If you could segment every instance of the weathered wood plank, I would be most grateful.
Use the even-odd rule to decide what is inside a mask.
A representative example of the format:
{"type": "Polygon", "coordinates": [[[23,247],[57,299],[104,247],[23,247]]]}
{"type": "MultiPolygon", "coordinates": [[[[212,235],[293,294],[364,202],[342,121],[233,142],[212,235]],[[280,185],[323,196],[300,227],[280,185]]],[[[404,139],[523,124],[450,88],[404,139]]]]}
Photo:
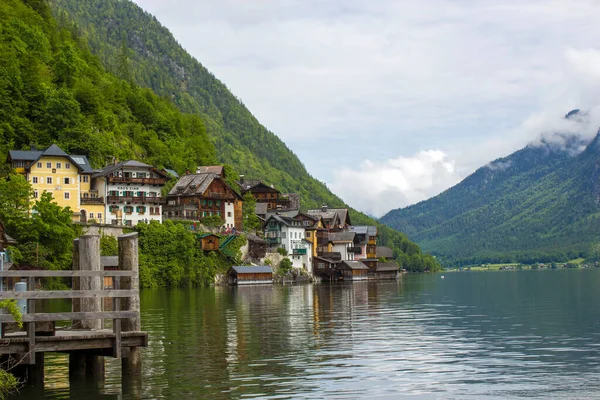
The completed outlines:
{"type": "Polygon", "coordinates": [[[15,292],[17,291],[0,292],[0,300],[7,299],[40,299],[77,298],[102,298],[106,297],[115,298],[136,296],[140,293],[135,290],[60,290],[58,291],[33,291],[15,292]]]}
{"type": "MultiPolygon", "coordinates": [[[[63,340],[65,338],[60,338],[61,340],[52,340],[59,338],[50,337],[37,338],[36,347],[36,352],[67,352],[80,350],[97,351],[101,349],[107,349],[106,355],[112,354],[112,348],[114,344],[114,335],[105,335],[101,337],[67,338],[70,340],[63,340]]],[[[28,342],[26,337],[12,339],[5,339],[3,344],[0,348],[0,354],[9,354],[26,353],[28,349],[28,342]]],[[[125,349],[131,347],[143,347],[147,346],[147,334],[138,332],[136,335],[122,337],[121,345],[125,349]]]]}
{"type": "MultiPolygon", "coordinates": [[[[112,319],[116,318],[123,319],[134,318],[140,315],[134,311],[107,311],[103,312],[76,312],[54,313],[23,314],[22,322],[49,321],[58,321],[79,319],[80,320],[107,319],[112,319]]],[[[15,322],[11,314],[0,315],[0,322],[15,322]]]]}
{"type": "MultiPolygon", "coordinates": [[[[29,343],[28,346],[28,354],[29,364],[34,365],[36,360],[35,349],[36,342],[35,339],[36,334],[35,329],[35,320],[31,320],[33,321],[27,323],[27,331],[29,343]]],[[[27,301],[27,311],[28,315],[35,315],[35,300],[31,299],[27,301]]],[[[35,277],[29,277],[28,288],[35,289],[35,277]]]]}
{"type": "Polygon", "coordinates": [[[29,277],[83,277],[110,276],[129,277],[134,275],[135,271],[114,270],[88,271],[61,270],[63,271],[53,270],[30,270],[24,271],[11,270],[7,271],[0,271],[0,277],[20,277],[24,278],[29,277]]]}

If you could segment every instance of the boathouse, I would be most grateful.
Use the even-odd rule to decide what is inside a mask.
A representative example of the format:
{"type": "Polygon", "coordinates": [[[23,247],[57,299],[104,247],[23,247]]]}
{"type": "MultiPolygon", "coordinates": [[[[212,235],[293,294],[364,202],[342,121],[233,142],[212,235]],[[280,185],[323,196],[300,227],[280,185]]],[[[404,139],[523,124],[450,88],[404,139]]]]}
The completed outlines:
{"type": "Polygon", "coordinates": [[[342,279],[348,281],[360,280],[364,280],[368,279],[368,275],[369,269],[366,265],[359,261],[349,260],[343,260],[338,264],[336,268],[339,272],[342,279]]]}
{"type": "Polygon", "coordinates": [[[273,284],[273,272],[270,266],[232,266],[228,272],[229,281],[229,285],[263,284],[273,284]]]}
{"type": "Polygon", "coordinates": [[[392,262],[379,262],[374,268],[370,268],[368,275],[369,275],[369,279],[386,280],[398,279],[399,267],[396,263],[392,262]]]}

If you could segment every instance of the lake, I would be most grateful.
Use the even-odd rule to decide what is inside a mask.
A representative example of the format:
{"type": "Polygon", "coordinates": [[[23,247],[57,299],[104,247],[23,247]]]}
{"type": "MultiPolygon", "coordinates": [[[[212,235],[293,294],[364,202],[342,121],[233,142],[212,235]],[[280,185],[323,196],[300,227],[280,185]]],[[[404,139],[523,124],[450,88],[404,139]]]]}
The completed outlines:
{"type": "MultiPolygon", "coordinates": [[[[446,273],[443,280],[440,275],[409,275],[396,282],[360,282],[336,285],[268,286],[142,291],[142,328],[149,333],[150,341],[143,354],[142,398],[192,399],[197,398],[358,398],[457,399],[558,398],[571,399],[597,397],[600,389],[600,269],[446,273]]],[[[102,387],[69,387],[66,356],[47,357],[45,388],[25,389],[18,398],[128,399],[141,396],[121,394],[120,364],[109,358],[106,381],[102,387]]]]}

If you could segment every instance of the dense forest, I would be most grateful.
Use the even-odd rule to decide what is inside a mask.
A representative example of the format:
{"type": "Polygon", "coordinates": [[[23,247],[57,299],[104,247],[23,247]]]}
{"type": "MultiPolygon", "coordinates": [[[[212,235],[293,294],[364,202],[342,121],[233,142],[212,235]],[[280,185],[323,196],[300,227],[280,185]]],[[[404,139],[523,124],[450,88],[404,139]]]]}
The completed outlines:
{"type": "MultiPolygon", "coordinates": [[[[214,77],[178,46],[168,31],[160,26],[157,21],[128,1],[72,1],[73,8],[88,6],[87,18],[98,23],[98,29],[85,24],[79,12],[77,25],[70,18],[76,14],[61,13],[55,19],[46,0],[7,0],[0,3],[0,108],[0,158],[5,159],[9,149],[43,148],[55,142],[67,152],[88,155],[93,167],[101,167],[116,159],[136,159],[161,167],[171,168],[181,172],[194,169],[198,165],[228,162],[230,175],[240,173],[272,183],[283,190],[300,193],[303,208],[324,204],[341,207],[346,205],[321,183],[311,177],[296,156],[272,133],[263,128],[244,106],[214,77]],[[144,51],[148,58],[139,57],[134,32],[143,30],[157,36],[146,41],[150,44],[163,43],[159,49],[144,51]],[[177,81],[172,57],[188,60],[186,78],[189,82],[177,81]],[[108,71],[98,57],[110,60],[107,64],[108,71]],[[93,13],[110,13],[108,19],[93,13]],[[177,82],[181,90],[174,90],[173,82],[177,82]],[[159,54],[160,62],[151,54],[159,54]]],[[[393,247],[398,261],[411,270],[435,269],[440,265],[402,234],[386,227],[380,227],[381,243],[393,247]]],[[[376,222],[363,214],[351,211],[354,224],[367,224],[376,222]]]]}
{"type": "Polygon", "coordinates": [[[470,264],[502,262],[520,262],[525,263],[563,261],[589,255],[590,248],[600,240],[600,152],[598,136],[588,145],[575,136],[563,136],[563,146],[550,141],[529,146],[479,169],[456,186],[433,198],[403,209],[393,210],[383,217],[381,221],[405,232],[426,250],[434,253],[449,264],[470,264]],[[585,151],[578,152],[586,144],[585,151]]]}
{"type": "MultiPolygon", "coordinates": [[[[323,204],[333,207],[348,207],[323,184],[311,176],[296,155],[274,134],[261,125],[241,101],[230,92],[227,87],[182,48],[169,31],[152,16],[130,1],[110,0],[49,0],[58,21],[69,26],[102,62],[103,66],[121,79],[152,90],[159,95],[172,100],[183,112],[200,116],[210,139],[215,148],[218,162],[230,165],[236,174],[243,174],[252,179],[260,179],[285,192],[300,193],[302,209],[319,207],[323,204]]],[[[380,226],[380,242],[393,248],[397,259],[402,265],[412,270],[435,269],[439,267],[439,263],[429,255],[422,254],[419,247],[408,240],[406,236],[381,224],[364,214],[351,210],[352,223],[357,224],[371,224],[380,226]]],[[[177,171],[182,172],[182,167],[173,166],[177,171]]]]}

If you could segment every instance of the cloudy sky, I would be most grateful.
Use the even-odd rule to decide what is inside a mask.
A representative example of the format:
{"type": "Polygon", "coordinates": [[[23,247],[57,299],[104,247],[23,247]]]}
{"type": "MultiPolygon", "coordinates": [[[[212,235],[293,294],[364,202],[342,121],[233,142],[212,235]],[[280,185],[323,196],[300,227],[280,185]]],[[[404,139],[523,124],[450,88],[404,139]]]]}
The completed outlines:
{"type": "MultiPolygon", "coordinates": [[[[560,117],[573,108],[592,109],[600,103],[600,2],[594,0],[502,0],[486,1],[464,0],[324,0],[206,0],[135,0],[140,6],[157,17],[171,31],[184,48],[223,81],[266,127],[279,135],[302,160],[311,174],[325,183],[351,205],[376,216],[436,195],[489,161],[508,154],[561,124],[560,117]]],[[[597,127],[593,126],[584,133],[590,135],[597,127]]]]}

